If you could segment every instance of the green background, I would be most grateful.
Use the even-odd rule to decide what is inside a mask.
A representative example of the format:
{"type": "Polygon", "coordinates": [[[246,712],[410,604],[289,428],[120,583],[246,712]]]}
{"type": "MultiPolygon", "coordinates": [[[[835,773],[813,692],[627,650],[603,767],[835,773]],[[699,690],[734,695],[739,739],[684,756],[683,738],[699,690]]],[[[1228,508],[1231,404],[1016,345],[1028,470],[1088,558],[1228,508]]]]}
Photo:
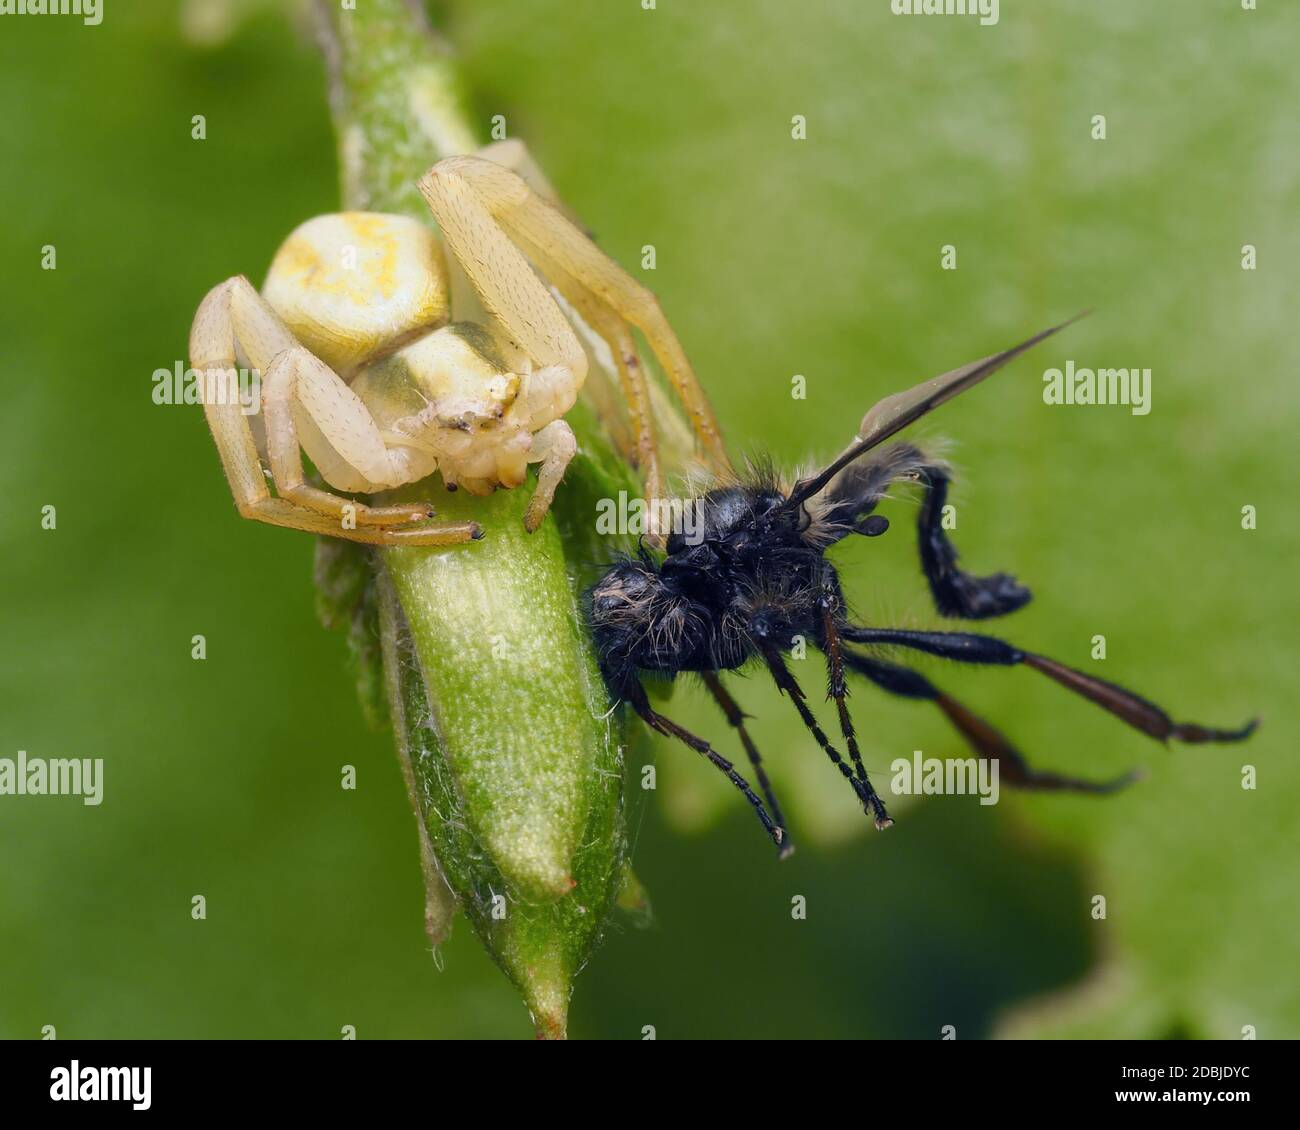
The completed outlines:
{"type": "MultiPolygon", "coordinates": [[[[616,927],[577,984],[573,1036],[892,1036],[985,1035],[1300,1036],[1300,982],[1295,969],[1299,775],[1293,722],[1296,529],[1292,514],[1300,76],[1293,67],[1300,9],[1272,0],[1245,12],[1236,0],[1003,0],[1000,23],[890,15],[887,0],[709,2],[614,0],[448,0],[437,12],[464,58],[482,123],[501,113],[612,255],[632,267],[655,245],[654,287],[702,376],[736,452],[767,450],[789,465],[838,451],[876,397],[1002,347],[1085,306],[1098,312],[922,426],[956,441],[958,544],[974,571],[1012,570],[1036,590],[1036,602],[997,630],[1022,645],[1139,689],[1184,719],[1227,725],[1261,713],[1265,726],[1247,747],[1160,747],[1032,673],[923,664],[931,676],[1004,727],[1040,767],[1104,777],[1141,765],[1149,778],[1115,800],[1006,796],[992,809],[958,797],[895,804],[898,826],[878,836],[782,702],[755,676],[740,687],[801,848],[778,867],[747,810],[684,748],[652,747],[660,789],[633,797],[637,867],[657,910],[652,928],[616,927]],[[1153,369],[1153,411],[1044,406],[1039,375],[1065,362],[1153,369]],[[939,269],[942,245],[958,247],[958,270],[939,269]],[[1240,269],[1245,243],[1258,247],[1258,270],[1240,269]],[[791,375],[807,376],[807,399],[791,399],[791,375]],[[791,140],[794,114],[806,115],[808,140],[791,140]],[[1107,116],[1107,140],[1090,137],[1093,114],[1107,116]]],[[[260,1036],[471,1037],[531,1035],[525,1011],[462,924],[434,967],[423,934],[414,826],[388,737],[364,729],[340,637],[314,621],[310,538],[237,520],[199,409],[153,405],[150,374],[183,359],[192,310],[210,285],[238,271],[259,279],[282,237],[301,219],[337,206],[336,173],[321,70],[305,25],[274,3],[224,3],[232,20],[198,43],[171,2],[106,0],[102,27],[43,17],[0,17],[0,509],[0,756],[104,758],[107,798],[95,809],[68,798],[0,798],[0,1037],[260,1036]],[[342,765],[357,766],[359,789],[339,789],[342,765]],[[207,636],[207,661],[190,660],[192,635],[207,636]],[[39,269],[44,244],[57,246],[57,271],[39,269]],[[191,115],[207,116],[207,140],[191,140],[191,115]],[[190,919],[192,895],[207,897],[207,921],[190,919]],[[44,505],[57,506],[57,530],[39,528],[44,505]]],[[[875,623],[938,625],[917,570],[904,499],[890,535],[837,552],[857,611],[875,623]]],[[[853,702],[869,765],[882,775],[895,756],[962,754],[937,712],[858,687],[853,702]]],[[[739,755],[698,691],[682,688],[673,710],[739,755]]]]}

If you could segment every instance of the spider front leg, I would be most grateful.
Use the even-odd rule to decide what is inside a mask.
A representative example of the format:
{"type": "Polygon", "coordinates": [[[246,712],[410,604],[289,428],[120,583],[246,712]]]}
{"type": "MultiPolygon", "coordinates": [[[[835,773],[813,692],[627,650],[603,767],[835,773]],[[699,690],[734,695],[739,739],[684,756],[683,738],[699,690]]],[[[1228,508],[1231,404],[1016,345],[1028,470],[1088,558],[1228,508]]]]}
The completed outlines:
{"type": "MultiPolygon", "coordinates": [[[[654,426],[650,386],[630,327],[617,313],[588,291],[556,269],[552,276],[556,286],[588,327],[607,344],[633,435],[632,445],[623,444],[622,453],[641,473],[645,497],[653,502],[663,497],[663,485],[658,442],[654,426]]],[[[653,539],[661,546],[667,532],[651,530],[653,539]]],[[[657,508],[652,511],[652,522],[657,518],[657,508]]]]}
{"type": "MultiPolygon", "coordinates": [[[[306,441],[322,463],[334,463],[333,474],[338,475],[337,458],[364,481],[357,488],[372,492],[424,477],[406,463],[409,450],[387,448],[366,406],[328,366],[300,345],[278,355],[266,373],[264,390],[268,456],[279,497],[338,521],[342,530],[347,519],[359,526],[386,527],[434,517],[430,507],[414,510],[408,506],[372,507],[306,483],[303,473],[299,417],[302,431],[310,430],[313,438],[306,441]]],[[[386,531],[403,543],[431,545],[458,544],[482,535],[475,523],[450,523],[413,530],[386,531]]]]}
{"type": "MultiPolygon", "coordinates": [[[[706,457],[717,471],[730,469],[716,420],[681,346],[653,295],[608,258],[581,230],[512,171],[479,157],[459,156],[439,161],[420,182],[420,187],[451,248],[478,289],[486,305],[526,350],[545,364],[568,363],[580,386],[587,362],[570,325],[528,264],[529,257],[580,312],[592,301],[643,332],[689,416],[706,457]]],[[[620,379],[638,386],[642,376],[636,366],[620,366],[620,379]]],[[[630,333],[612,345],[617,362],[629,354],[630,333]]]]}
{"type": "MultiPolygon", "coordinates": [[[[545,271],[550,282],[590,331],[602,340],[610,355],[609,365],[598,362],[592,389],[593,406],[622,456],[642,473],[645,496],[652,500],[663,496],[657,442],[652,414],[649,385],[630,326],[613,309],[555,265],[550,263],[545,271]],[[612,400],[611,375],[616,376],[633,437],[629,438],[612,400]],[[612,366],[613,375],[604,371],[612,366]]],[[[568,212],[525,144],[516,138],[493,142],[478,151],[476,156],[519,174],[533,193],[571,219],[576,227],[581,223],[568,212]]]]}
{"type": "Polygon", "coordinates": [[[429,518],[429,510],[406,507],[370,507],[304,484],[296,428],[287,402],[296,396],[302,401],[314,438],[312,455],[323,475],[352,477],[358,489],[375,489],[364,470],[376,471],[370,439],[384,446],[365,408],[336,375],[299,345],[277,315],[244,277],[238,276],[216,286],[199,305],[190,335],[190,366],[204,374],[203,407],[240,515],[271,524],[370,544],[443,545],[467,541],[482,535],[475,522],[390,529],[429,518]],[[279,497],[271,497],[250,420],[238,402],[212,394],[212,390],[229,387],[241,354],[263,376],[266,386],[268,445],[279,497]],[[357,527],[347,529],[339,519],[350,513],[357,527]],[[306,369],[310,375],[306,382],[296,379],[306,369]]]}

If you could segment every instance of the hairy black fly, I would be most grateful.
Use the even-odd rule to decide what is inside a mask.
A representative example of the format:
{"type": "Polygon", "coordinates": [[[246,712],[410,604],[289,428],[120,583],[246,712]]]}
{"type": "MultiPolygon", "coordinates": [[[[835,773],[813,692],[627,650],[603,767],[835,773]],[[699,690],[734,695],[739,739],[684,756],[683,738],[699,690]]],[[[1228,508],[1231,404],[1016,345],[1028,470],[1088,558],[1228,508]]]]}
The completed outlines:
{"type": "Polygon", "coordinates": [[[888,694],[934,702],[982,758],[996,759],[1005,782],[1026,789],[1108,793],[1126,785],[1135,775],[1097,783],[1033,769],[1003,734],[916,672],[861,649],[884,644],[972,664],[1029,666],[1160,741],[1236,742],[1249,736],[1257,722],[1229,731],[1173,721],[1161,708],[1132,692],[990,636],[963,632],[919,631],[854,624],[848,618],[838,574],[825,551],[852,533],[874,538],[886,530],[888,521],[872,512],[894,483],[917,483],[924,492],[918,523],[921,564],[938,610],[944,616],[978,621],[1014,612],[1030,599],[1029,591],[1004,572],[981,578],[962,571],[941,522],[950,477],[944,463],[907,442],[879,445],[933,409],[984,379],[1021,353],[1070,323],[1062,323],[1006,350],[887,398],[866,413],[855,442],[825,468],[785,489],[772,474],[757,472],[746,481],[717,486],[688,504],[694,507],[693,537],[675,528],[661,562],[645,550],[610,567],[590,592],[591,626],[609,689],[657,732],[679,739],[709,759],[743,793],[783,855],[792,850],[786,824],[740,710],[718,675],[756,661],[765,665],[814,738],[845,778],[879,829],[892,822],[865,769],[847,705],[846,671],[854,671],[888,694]],[[754,769],[762,798],[710,744],[652,708],[641,680],[645,674],[671,678],[682,672],[697,672],[736,731],[754,769]],[[816,645],[826,656],[829,687],[849,761],[845,760],[816,721],[785,659],[797,636],[816,645]]]}

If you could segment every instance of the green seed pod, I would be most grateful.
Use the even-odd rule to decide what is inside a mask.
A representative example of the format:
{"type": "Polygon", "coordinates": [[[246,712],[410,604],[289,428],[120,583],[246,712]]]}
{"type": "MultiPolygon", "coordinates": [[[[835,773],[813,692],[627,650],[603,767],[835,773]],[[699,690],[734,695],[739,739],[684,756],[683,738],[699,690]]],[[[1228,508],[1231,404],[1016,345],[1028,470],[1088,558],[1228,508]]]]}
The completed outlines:
{"type": "MultiPolygon", "coordinates": [[[[469,548],[386,550],[380,589],[381,631],[394,725],[410,765],[417,809],[442,877],[490,953],[524,995],[541,1034],[560,1034],[573,978],[593,948],[622,883],[625,847],[622,817],[622,737],[591,655],[555,522],[530,535],[522,529],[524,491],[495,495],[491,537],[469,548]]],[[[443,514],[482,513],[483,501],[438,492],[434,501],[443,514]]]]}

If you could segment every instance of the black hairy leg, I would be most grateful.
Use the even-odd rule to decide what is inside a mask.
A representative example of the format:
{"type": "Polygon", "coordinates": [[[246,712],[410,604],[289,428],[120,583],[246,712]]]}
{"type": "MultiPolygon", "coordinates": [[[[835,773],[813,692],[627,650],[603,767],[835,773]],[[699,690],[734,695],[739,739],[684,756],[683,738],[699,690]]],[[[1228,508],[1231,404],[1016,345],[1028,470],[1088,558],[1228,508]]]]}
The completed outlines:
{"type": "Polygon", "coordinates": [[[862,675],[887,693],[906,698],[934,702],[980,757],[998,761],[1001,780],[1016,788],[1038,791],[1067,791],[1106,795],[1119,790],[1141,777],[1140,772],[1132,772],[1109,781],[1090,781],[1032,768],[1007,737],[989,723],[943,692],[917,671],[846,650],[843,658],[849,668],[862,675]]]}
{"type": "Polygon", "coordinates": [[[762,654],[779,689],[791,699],[805,726],[845,779],[849,782],[865,811],[873,816],[875,826],[879,829],[887,828],[893,823],[882,800],[871,785],[864,770],[861,777],[857,776],[826,736],[807,706],[805,694],[777,650],[769,645],[762,648],[762,654]]]}
{"type": "Polygon", "coordinates": [[[729,724],[736,730],[749,759],[773,820],[783,833],[780,851],[780,858],[786,858],[794,853],[795,845],[790,837],[787,824],[768,777],[759,752],[745,725],[745,714],[714,672],[703,672],[702,676],[704,683],[723,712],[729,724]]]}
{"type": "Polygon", "coordinates": [[[634,679],[628,688],[626,697],[637,714],[653,729],[663,735],[676,738],[705,757],[727,777],[753,807],[766,832],[780,851],[783,845],[784,830],[773,822],[762,801],[753,791],[749,784],[735,769],[732,763],[714,750],[709,743],[654,710],[642,685],[634,679]]]}
{"type": "MultiPolygon", "coordinates": [[[[819,644],[827,657],[828,697],[834,701],[842,734],[857,776],[868,789],[872,789],[861,755],[847,701],[848,689],[844,673],[844,660],[841,641],[837,630],[836,615],[839,609],[838,595],[828,588],[818,599],[818,609],[820,620],[819,644]]],[[[884,814],[883,805],[875,813],[878,819],[884,814]]]]}
{"type": "Polygon", "coordinates": [[[1172,739],[1187,743],[1232,742],[1244,740],[1256,729],[1259,720],[1254,720],[1237,729],[1227,730],[1207,727],[1194,723],[1176,723],[1157,705],[1127,689],[1075,670],[1046,657],[1023,651],[1002,640],[972,633],[920,631],[844,626],[840,631],[845,639],[855,643],[902,646],[944,658],[980,665],[1026,665],[1042,673],[1068,689],[1095,703],[1133,727],[1160,741],[1172,739]]]}
{"type": "Polygon", "coordinates": [[[942,523],[951,478],[948,467],[938,458],[909,443],[895,443],[844,469],[827,489],[825,502],[818,512],[815,534],[818,541],[829,545],[852,532],[875,537],[886,523],[882,517],[869,516],[896,483],[918,483],[924,491],[917,521],[918,546],[921,565],[937,609],[946,617],[978,620],[1004,615],[1019,609],[1031,599],[1031,592],[1006,572],[980,577],[966,572],[958,566],[958,553],[942,523]]]}
{"type": "Polygon", "coordinates": [[[1023,607],[1031,598],[1031,592],[1007,572],[978,577],[963,571],[957,566],[958,554],[942,524],[950,478],[942,465],[930,464],[919,468],[920,479],[925,485],[925,494],[918,517],[918,541],[921,564],[938,611],[948,617],[977,620],[1002,616],[1023,607]]]}

